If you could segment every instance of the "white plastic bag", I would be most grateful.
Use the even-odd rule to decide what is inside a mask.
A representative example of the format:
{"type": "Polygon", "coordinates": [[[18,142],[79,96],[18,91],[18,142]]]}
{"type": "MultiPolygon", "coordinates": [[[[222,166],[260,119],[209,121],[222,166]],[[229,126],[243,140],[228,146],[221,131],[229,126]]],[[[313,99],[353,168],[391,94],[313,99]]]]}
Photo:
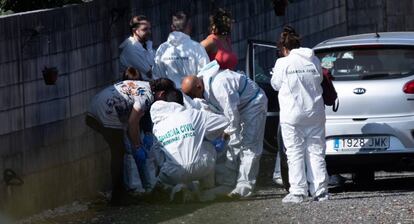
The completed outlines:
{"type": "Polygon", "coordinates": [[[124,176],[123,174],[124,183],[127,189],[132,191],[139,192],[146,192],[143,188],[142,183],[140,176],[138,172],[138,167],[137,169],[136,163],[132,155],[128,153],[124,155],[124,176]]]}

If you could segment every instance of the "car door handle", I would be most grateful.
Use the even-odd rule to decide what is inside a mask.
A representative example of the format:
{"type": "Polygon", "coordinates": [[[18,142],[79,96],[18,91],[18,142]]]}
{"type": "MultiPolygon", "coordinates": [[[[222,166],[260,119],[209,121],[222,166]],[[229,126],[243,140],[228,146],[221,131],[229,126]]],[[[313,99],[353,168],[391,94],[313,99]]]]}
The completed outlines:
{"type": "Polygon", "coordinates": [[[366,118],[354,118],[351,120],[356,121],[364,121],[368,119],[366,118]]]}

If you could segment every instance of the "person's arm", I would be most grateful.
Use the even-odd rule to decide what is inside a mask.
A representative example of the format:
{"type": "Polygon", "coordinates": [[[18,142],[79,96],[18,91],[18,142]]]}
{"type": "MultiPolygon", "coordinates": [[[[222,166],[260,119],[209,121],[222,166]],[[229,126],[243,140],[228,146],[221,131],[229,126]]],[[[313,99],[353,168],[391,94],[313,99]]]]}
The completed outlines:
{"type": "MultiPolygon", "coordinates": [[[[315,65],[316,70],[317,70],[320,75],[317,79],[318,84],[319,83],[322,83],[323,79],[323,69],[322,69],[320,60],[315,56],[312,59],[312,60],[315,65]]],[[[331,74],[327,75],[330,76],[331,76],[331,74]]]]}
{"type": "Polygon", "coordinates": [[[209,140],[213,140],[217,138],[222,136],[224,131],[228,126],[229,125],[229,121],[225,116],[217,114],[207,111],[202,111],[200,112],[206,114],[206,138],[209,140]]]}
{"type": "Polygon", "coordinates": [[[233,135],[232,144],[236,144],[240,143],[241,139],[240,134],[240,116],[238,108],[238,104],[240,103],[239,94],[238,92],[233,90],[227,83],[223,84],[217,85],[214,90],[214,95],[218,101],[223,110],[223,113],[229,121],[229,126],[223,131],[229,135],[233,135]]]}
{"type": "Polygon", "coordinates": [[[200,42],[200,43],[205,49],[208,55],[209,54],[213,54],[217,52],[217,47],[213,39],[211,38],[207,38],[200,42]]]}
{"type": "Polygon", "coordinates": [[[283,78],[284,70],[285,68],[281,65],[281,61],[278,59],[276,62],[274,67],[272,71],[271,85],[275,91],[279,91],[281,87],[283,78]]]}
{"type": "Polygon", "coordinates": [[[198,62],[197,63],[197,73],[207,64],[210,62],[209,56],[208,55],[206,51],[203,47],[200,47],[197,53],[197,58],[198,62]]]}
{"type": "Polygon", "coordinates": [[[139,108],[133,107],[130,114],[128,121],[128,134],[131,141],[134,147],[137,148],[141,146],[140,131],[140,124],[139,124],[141,119],[145,113],[143,109],[139,108]]]}

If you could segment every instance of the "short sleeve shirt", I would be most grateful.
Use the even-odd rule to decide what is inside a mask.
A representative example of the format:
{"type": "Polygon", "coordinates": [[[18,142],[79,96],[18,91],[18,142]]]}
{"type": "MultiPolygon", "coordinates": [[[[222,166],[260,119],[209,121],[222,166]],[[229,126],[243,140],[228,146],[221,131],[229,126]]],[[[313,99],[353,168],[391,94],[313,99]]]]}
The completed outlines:
{"type": "Polygon", "coordinates": [[[153,97],[148,82],[140,81],[127,80],[125,81],[119,82],[103,90],[94,97],[90,106],[88,112],[102,123],[104,127],[110,128],[123,129],[127,128],[128,121],[132,108],[136,110],[140,109],[146,111],[148,110],[153,101],[153,97]]]}

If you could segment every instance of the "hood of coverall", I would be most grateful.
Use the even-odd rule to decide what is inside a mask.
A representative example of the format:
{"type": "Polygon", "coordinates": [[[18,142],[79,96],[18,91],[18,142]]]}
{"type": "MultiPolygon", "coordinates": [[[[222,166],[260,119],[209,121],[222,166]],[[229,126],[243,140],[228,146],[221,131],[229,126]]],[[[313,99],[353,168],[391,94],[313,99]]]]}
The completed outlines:
{"type": "Polygon", "coordinates": [[[188,40],[190,40],[190,36],[182,32],[174,31],[170,33],[168,37],[167,42],[174,46],[177,46],[183,43],[188,40]]]}
{"type": "Polygon", "coordinates": [[[308,48],[295,48],[297,49],[292,49],[290,52],[290,54],[298,55],[299,56],[310,61],[311,61],[312,56],[314,56],[314,53],[312,49],[308,48]]]}
{"type": "Polygon", "coordinates": [[[185,110],[185,107],[177,103],[172,102],[168,102],[160,100],[154,103],[151,107],[151,111],[150,111],[152,122],[153,120],[154,124],[158,123],[163,120],[164,120],[169,117],[173,114],[185,110]]]}
{"type": "Polygon", "coordinates": [[[208,83],[211,77],[213,77],[219,72],[220,68],[220,66],[216,60],[213,60],[204,66],[201,71],[197,74],[197,77],[202,79],[204,83],[204,98],[208,98],[208,95],[210,90],[210,86],[208,83]]]}

